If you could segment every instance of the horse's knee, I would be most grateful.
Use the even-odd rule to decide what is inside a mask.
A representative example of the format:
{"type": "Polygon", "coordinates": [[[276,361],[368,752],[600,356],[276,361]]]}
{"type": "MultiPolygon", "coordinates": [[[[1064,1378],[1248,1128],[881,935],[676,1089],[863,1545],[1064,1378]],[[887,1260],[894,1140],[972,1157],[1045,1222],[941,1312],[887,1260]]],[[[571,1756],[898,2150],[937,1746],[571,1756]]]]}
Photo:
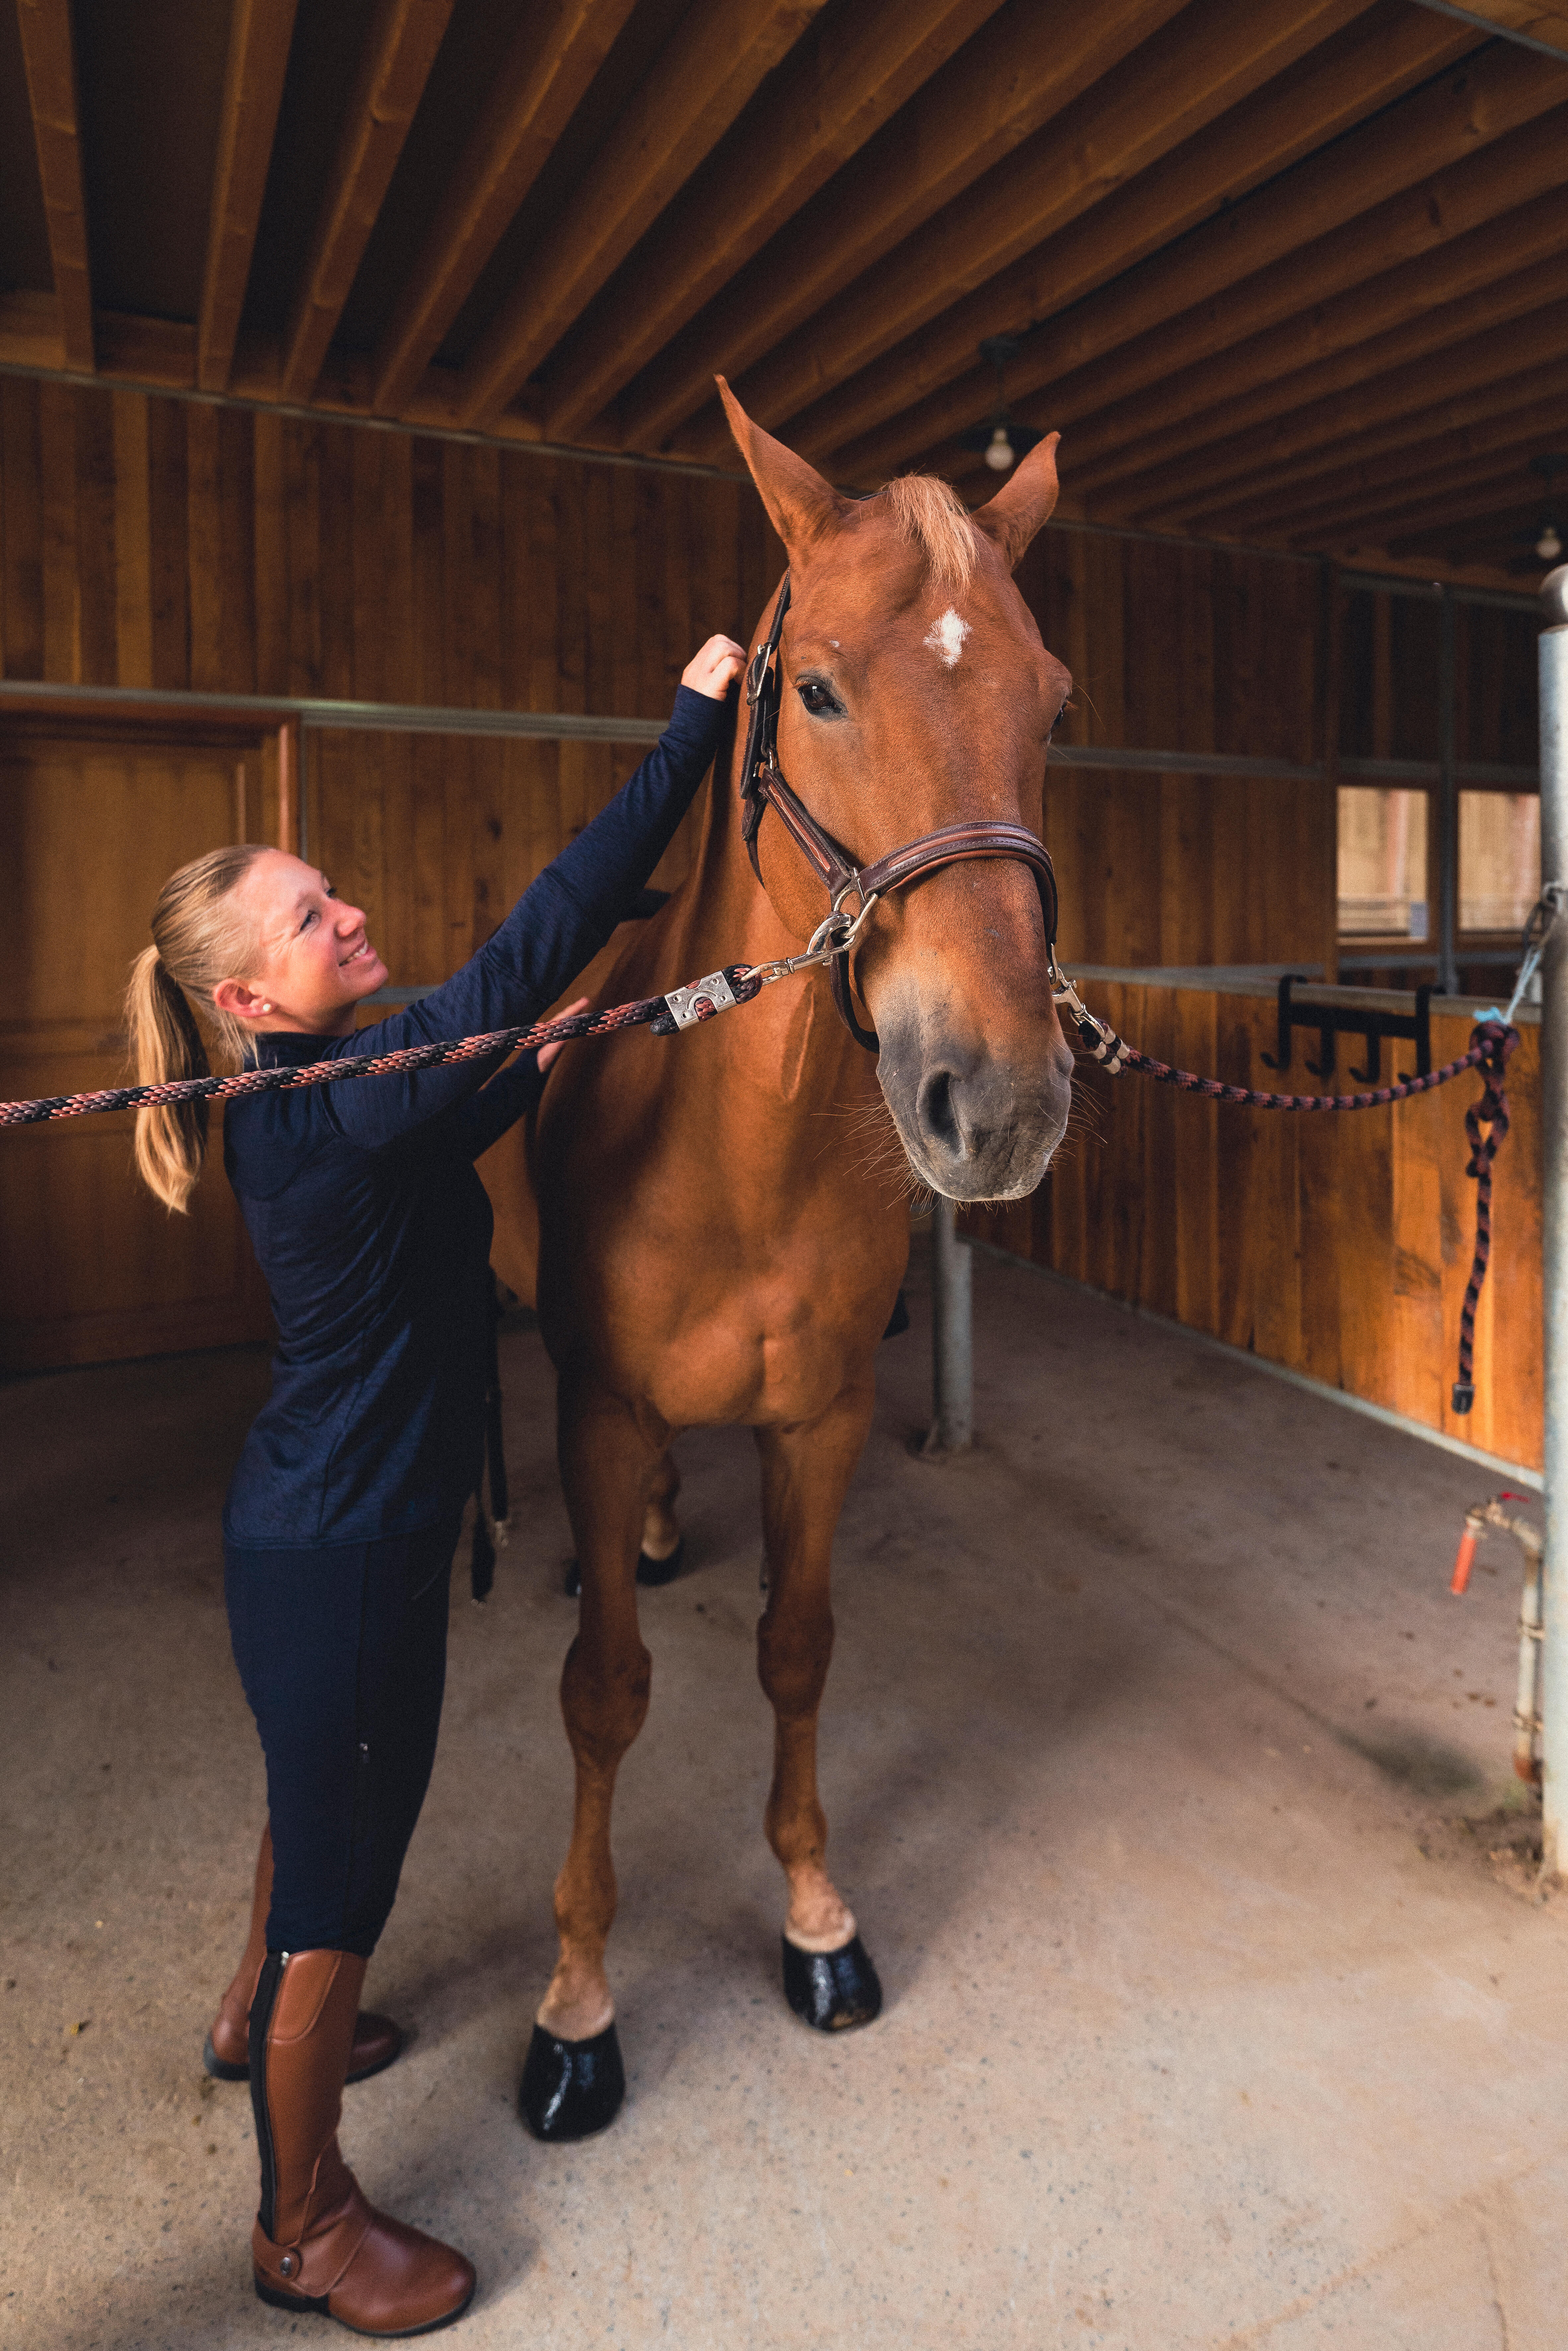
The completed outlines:
{"type": "Polygon", "coordinates": [[[608,1660],[591,1656],[580,1634],[570,1646],[563,1667],[560,1689],[561,1708],[573,1752],[580,1762],[612,1769],[638,1736],[650,1705],[652,1655],[639,1641],[608,1660]]]}
{"type": "Polygon", "coordinates": [[[821,1609],[783,1622],[769,1612],[759,1620],[758,1630],[758,1668],[759,1683],[780,1719],[816,1715],[824,1691],[833,1647],[834,1624],[831,1610],[824,1603],[821,1609]]]}

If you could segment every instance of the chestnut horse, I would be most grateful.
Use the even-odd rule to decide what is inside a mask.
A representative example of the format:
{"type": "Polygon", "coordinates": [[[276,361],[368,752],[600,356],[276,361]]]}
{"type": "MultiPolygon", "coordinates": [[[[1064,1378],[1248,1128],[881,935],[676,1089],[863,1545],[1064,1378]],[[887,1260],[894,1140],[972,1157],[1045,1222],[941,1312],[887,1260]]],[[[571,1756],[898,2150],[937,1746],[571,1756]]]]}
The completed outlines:
{"type": "MultiPolygon", "coordinates": [[[[657,1047],[632,1031],[564,1058],[545,1095],[532,1152],[539,1217],[537,1308],[559,1379],[559,1456],[581,1577],[580,1625],[563,1667],[562,1706],[577,1773],[572,1835],[554,1896],[560,1949],[524,2071],[522,2112],[538,2136],[575,2138],[612,2119],[622,2089],[605,1949],[616,1904],[610,1824],[617,1771],[649,1706],[651,1657],[639,1635],[635,1573],[645,1522],[674,1537],[672,1437],[693,1425],[750,1424],[760,1457],[768,1600],[758,1625],[758,1674],[777,1722],[766,1834],[788,1880],[783,1970],[789,2004],[823,2030],[870,2021],[881,1995],[850,1908],[826,1870],[827,1825],[816,1782],[816,1725],[833,1641],[829,1569],[836,1520],[873,1417],[875,1357],[907,1259],[905,1188],[867,1179],[863,1138],[823,1111],[890,1121],[917,1183],[960,1201],[1017,1197],[1036,1186],[1065,1127],[1072,1067],[1052,1003],[1040,890],[1028,863],[986,851],[881,899],[858,940],[852,982],[881,1048],[868,1052],[839,1019],[821,969],[767,988],[760,999],[657,1047]]],[[[859,863],[957,820],[1041,830],[1046,743],[1071,682],[1042,642],[1009,571],[1055,503],[1054,435],[971,517],[944,484],[919,477],[852,501],[747,418],[720,381],[736,439],[789,559],[790,598],[779,654],[778,766],[821,827],[859,863]]],[[[821,880],[775,812],[757,833],[759,884],[742,837],[740,742],[728,788],[716,776],[693,874],[596,974],[607,1000],[650,996],[737,960],[756,966],[798,952],[828,912],[821,880]]],[[[500,1199],[497,1263],[515,1288],[531,1290],[517,1212],[500,1199]]]]}

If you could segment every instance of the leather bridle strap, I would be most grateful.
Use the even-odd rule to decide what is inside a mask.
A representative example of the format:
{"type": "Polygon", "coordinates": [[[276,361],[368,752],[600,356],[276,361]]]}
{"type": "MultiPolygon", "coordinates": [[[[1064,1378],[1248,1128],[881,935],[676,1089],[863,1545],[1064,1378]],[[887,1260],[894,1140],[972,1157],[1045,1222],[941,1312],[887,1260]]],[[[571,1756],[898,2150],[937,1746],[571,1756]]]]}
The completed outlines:
{"type": "Polygon", "coordinates": [[[838,842],[817,822],[783,775],[777,758],[777,730],[781,695],[779,649],[783,622],[791,600],[789,574],[785,574],[767,637],[754,657],[747,674],[748,725],[742,784],[743,835],[757,880],[762,882],[757,842],[763,813],[770,806],[828,892],[833,914],[844,914],[845,944],[830,960],[830,977],[835,1005],[852,1036],[869,1051],[880,1050],[875,1032],[861,1025],[853,1008],[848,967],[851,922],[842,902],[857,897],[855,931],[872,904],[925,873],[970,859],[1005,857],[1028,864],[1039,887],[1051,969],[1060,913],[1051,858],[1038,836],[1019,823],[963,820],[936,829],[859,869],[838,842]]]}

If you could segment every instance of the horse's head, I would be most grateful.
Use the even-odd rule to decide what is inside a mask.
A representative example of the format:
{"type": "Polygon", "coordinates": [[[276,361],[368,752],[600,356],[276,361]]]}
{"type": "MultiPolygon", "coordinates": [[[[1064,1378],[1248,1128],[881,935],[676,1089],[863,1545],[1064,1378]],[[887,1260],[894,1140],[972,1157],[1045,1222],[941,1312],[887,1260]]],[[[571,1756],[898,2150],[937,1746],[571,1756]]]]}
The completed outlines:
{"type": "MultiPolygon", "coordinates": [[[[1010,822],[1040,833],[1046,745],[1071,680],[1045,647],[1010,570],[1055,504],[1054,434],[1026,457],[991,504],[969,517],[946,485],[921,476],[892,484],[873,499],[849,500],[747,416],[720,380],[733,432],[790,561],[791,601],[781,642],[778,766],[818,821],[862,868],[921,835],[960,821],[1010,822]]],[[[1072,1064],[1052,1005],[1040,893],[1029,865],[988,856],[944,865],[878,903],[857,949],[853,981],[880,1037],[879,1082],[919,1179],[955,1199],[1015,1198],[1036,1186],[1066,1126],[1072,1064]]],[[[821,884],[776,819],[768,819],[758,841],[765,886],[781,919],[804,939],[824,914],[821,884]]]]}

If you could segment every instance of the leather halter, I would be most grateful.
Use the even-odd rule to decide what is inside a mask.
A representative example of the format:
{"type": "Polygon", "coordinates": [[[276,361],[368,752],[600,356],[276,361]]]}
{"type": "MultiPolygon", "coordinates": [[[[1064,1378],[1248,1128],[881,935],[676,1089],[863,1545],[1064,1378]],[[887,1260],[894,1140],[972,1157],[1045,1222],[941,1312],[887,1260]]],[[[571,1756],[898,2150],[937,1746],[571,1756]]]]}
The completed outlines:
{"type": "Polygon", "coordinates": [[[1029,864],[1040,892],[1052,974],[1059,908],[1053,865],[1041,840],[1021,824],[961,820],[917,837],[863,868],[857,868],[838,842],[820,826],[784,777],[777,760],[777,734],[781,698],[780,638],[790,601],[790,580],[787,571],[779,590],[767,638],[755,653],[747,671],[747,695],[749,716],[742,779],[743,836],[756,878],[762,883],[757,841],[765,810],[771,807],[829,893],[832,916],[841,917],[841,944],[831,952],[830,977],[835,1006],[855,1040],[873,1053],[880,1050],[875,1032],[862,1026],[853,1010],[849,973],[850,951],[873,903],[928,872],[967,859],[1009,857],[1029,864]],[[859,902],[852,923],[842,903],[852,894],[859,902]]]}

